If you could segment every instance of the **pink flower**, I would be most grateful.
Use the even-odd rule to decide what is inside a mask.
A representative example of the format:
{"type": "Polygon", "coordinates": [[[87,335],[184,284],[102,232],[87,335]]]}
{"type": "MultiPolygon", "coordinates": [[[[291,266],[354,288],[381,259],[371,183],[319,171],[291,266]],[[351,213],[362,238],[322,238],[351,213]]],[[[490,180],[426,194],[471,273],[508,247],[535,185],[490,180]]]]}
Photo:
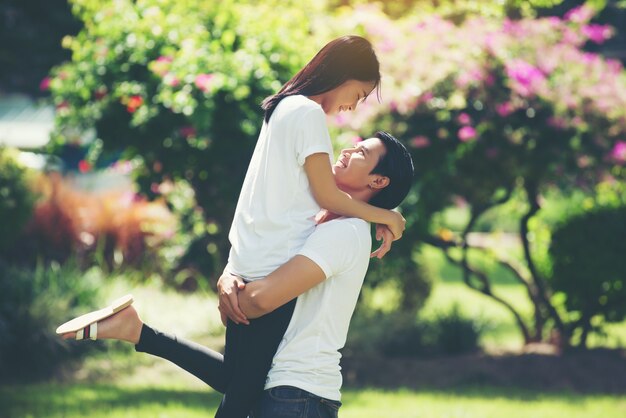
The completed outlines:
{"type": "Polygon", "coordinates": [[[196,76],[195,80],[195,84],[197,88],[204,92],[208,92],[212,86],[212,82],[215,76],[214,74],[200,74],[196,76]]]}
{"type": "Polygon", "coordinates": [[[475,138],[476,136],[476,131],[473,127],[469,126],[465,126],[458,130],[458,137],[462,142],[466,142],[471,140],[475,138]]]}
{"type": "Polygon", "coordinates": [[[610,73],[617,75],[618,75],[622,72],[623,68],[622,64],[619,60],[615,59],[606,59],[605,63],[610,73]]]}
{"type": "Polygon", "coordinates": [[[131,173],[133,169],[133,165],[132,162],[128,161],[116,161],[111,167],[115,172],[123,174],[127,174],[131,173]]]}
{"type": "Polygon", "coordinates": [[[160,56],[157,60],[153,61],[150,65],[150,69],[156,74],[161,77],[162,77],[168,73],[171,63],[174,60],[168,56],[160,56]]]}
{"type": "Polygon", "coordinates": [[[582,27],[582,32],[588,39],[597,44],[601,44],[603,43],[612,36],[613,32],[611,27],[607,25],[590,24],[582,27]]]}
{"type": "Polygon", "coordinates": [[[499,151],[498,149],[494,147],[491,147],[487,149],[485,153],[487,158],[492,159],[494,159],[498,157],[500,152],[499,151]]]}
{"type": "Polygon", "coordinates": [[[551,117],[547,120],[547,124],[552,127],[556,129],[564,129],[568,126],[566,122],[563,118],[554,116],[556,117],[551,117]]]}
{"type": "Polygon", "coordinates": [[[378,48],[383,52],[388,52],[393,51],[396,47],[396,45],[394,41],[390,39],[385,39],[385,40],[378,44],[378,48]]]}
{"type": "Polygon", "coordinates": [[[614,146],[611,152],[610,153],[611,158],[617,162],[622,163],[626,162],[626,141],[617,141],[614,146]]]}
{"type": "Polygon", "coordinates": [[[581,44],[584,40],[584,38],[580,32],[576,30],[574,30],[570,27],[565,27],[562,32],[562,39],[563,43],[571,45],[577,45],[581,44]]]}
{"type": "Polygon", "coordinates": [[[363,141],[363,138],[357,135],[356,135],[351,138],[351,143],[354,145],[358,144],[359,142],[363,141]]]}
{"type": "Polygon", "coordinates": [[[411,139],[410,144],[415,148],[421,148],[428,147],[430,144],[430,140],[426,136],[420,135],[411,139]]]}
{"type": "Polygon", "coordinates": [[[166,85],[173,87],[175,87],[179,85],[180,84],[180,80],[174,75],[171,73],[169,73],[164,76],[163,81],[166,85]]]}
{"type": "Polygon", "coordinates": [[[496,105],[496,111],[500,117],[506,117],[510,115],[514,110],[512,105],[510,102],[506,102],[501,104],[496,105]]]}
{"type": "Polygon", "coordinates": [[[39,87],[41,91],[45,91],[49,90],[51,79],[50,77],[45,77],[40,83],[39,87]]]}
{"type": "Polygon", "coordinates": [[[341,113],[337,113],[334,117],[334,119],[335,123],[339,126],[341,126],[347,123],[348,119],[345,115],[341,113]]]}
{"type": "Polygon", "coordinates": [[[592,161],[590,157],[586,155],[584,155],[578,157],[576,162],[578,167],[581,168],[585,168],[591,165],[592,161]]]}
{"type": "Polygon", "coordinates": [[[457,122],[462,125],[467,125],[471,124],[471,117],[466,113],[460,113],[457,118],[457,122]]]}
{"type": "Polygon", "coordinates": [[[419,103],[417,104],[426,103],[433,99],[434,96],[432,92],[426,92],[419,96],[417,102],[419,103]]]}
{"type": "Polygon", "coordinates": [[[522,60],[514,60],[506,65],[506,71],[508,76],[514,83],[513,87],[520,95],[525,97],[533,95],[545,81],[545,76],[538,68],[522,60]]]}
{"type": "Polygon", "coordinates": [[[590,7],[585,5],[581,5],[570,10],[565,14],[564,19],[571,22],[580,23],[584,23],[589,21],[595,14],[594,10],[590,7]]]}
{"type": "Polygon", "coordinates": [[[92,165],[88,162],[85,160],[80,160],[78,164],[78,168],[81,173],[85,173],[91,171],[92,167],[92,165]]]}
{"type": "Polygon", "coordinates": [[[182,126],[179,130],[180,135],[184,137],[185,138],[192,137],[196,135],[196,131],[194,127],[190,125],[182,126]]]}
{"type": "Polygon", "coordinates": [[[561,25],[561,20],[559,17],[553,16],[551,16],[544,19],[546,20],[551,27],[555,28],[561,25]]]}
{"type": "Polygon", "coordinates": [[[483,81],[484,77],[482,73],[479,69],[472,69],[463,72],[456,78],[456,85],[461,88],[465,88],[469,85],[477,83],[483,81]]]}
{"type": "Polygon", "coordinates": [[[105,87],[99,87],[94,93],[94,97],[96,100],[100,100],[107,96],[107,88],[105,87]]]}

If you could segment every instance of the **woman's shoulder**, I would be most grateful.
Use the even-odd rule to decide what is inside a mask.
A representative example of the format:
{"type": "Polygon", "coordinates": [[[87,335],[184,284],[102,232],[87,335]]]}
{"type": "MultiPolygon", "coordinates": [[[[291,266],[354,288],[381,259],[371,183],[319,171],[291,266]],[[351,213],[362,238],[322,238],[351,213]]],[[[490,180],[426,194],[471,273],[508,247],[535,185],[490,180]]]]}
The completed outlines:
{"type": "Polygon", "coordinates": [[[296,117],[300,117],[310,113],[311,112],[317,113],[321,112],[323,115],[323,111],[320,105],[303,95],[293,95],[283,98],[276,109],[276,112],[284,117],[287,116],[296,117]]]}

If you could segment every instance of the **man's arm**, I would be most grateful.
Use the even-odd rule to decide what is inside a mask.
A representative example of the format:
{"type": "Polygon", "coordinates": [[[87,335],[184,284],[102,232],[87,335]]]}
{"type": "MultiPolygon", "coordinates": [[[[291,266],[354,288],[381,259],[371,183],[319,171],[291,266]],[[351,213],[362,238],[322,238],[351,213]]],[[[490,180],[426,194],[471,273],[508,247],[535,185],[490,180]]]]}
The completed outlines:
{"type": "Polygon", "coordinates": [[[290,301],[325,280],[326,276],[324,272],[317,264],[307,257],[302,255],[297,255],[265,278],[246,284],[245,288],[238,293],[239,307],[248,318],[257,318],[270,312],[290,301]]]}

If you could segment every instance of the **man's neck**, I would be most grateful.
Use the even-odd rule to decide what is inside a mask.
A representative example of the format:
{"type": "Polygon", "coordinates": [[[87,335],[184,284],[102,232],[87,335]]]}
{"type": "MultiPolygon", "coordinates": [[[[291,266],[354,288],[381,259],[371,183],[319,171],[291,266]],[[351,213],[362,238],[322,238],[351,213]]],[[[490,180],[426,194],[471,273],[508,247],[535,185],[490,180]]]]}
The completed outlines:
{"type": "MultiPolygon", "coordinates": [[[[373,195],[371,189],[357,190],[345,190],[340,187],[340,190],[344,191],[347,194],[353,199],[362,201],[366,203],[370,200],[373,195]]],[[[321,209],[321,211],[317,214],[315,219],[318,224],[326,222],[343,216],[329,211],[325,209],[321,209]]]]}

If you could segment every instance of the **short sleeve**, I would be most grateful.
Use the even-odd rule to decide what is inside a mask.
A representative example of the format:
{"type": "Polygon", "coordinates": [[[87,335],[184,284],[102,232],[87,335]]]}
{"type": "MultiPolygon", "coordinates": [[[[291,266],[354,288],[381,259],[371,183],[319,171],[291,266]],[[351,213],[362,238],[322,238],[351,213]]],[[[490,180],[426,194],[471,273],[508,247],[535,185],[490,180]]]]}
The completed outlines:
{"type": "MultiPolygon", "coordinates": [[[[310,235],[298,254],[305,256],[318,265],[323,271],[327,278],[339,274],[354,264],[359,257],[369,257],[369,253],[371,245],[368,241],[369,237],[369,228],[363,225],[364,231],[359,231],[358,226],[353,223],[346,220],[334,220],[317,226],[314,232],[310,235]]],[[[363,220],[358,221],[365,223],[363,220]]]]}
{"type": "Polygon", "coordinates": [[[304,165],[306,158],[311,155],[317,153],[327,153],[332,160],[332,148],[330,136],[327,126],[325,114],[321,108],[308,109],[299,119],[295,127],[296,133],[295,152],[297,161],[300,166],[304,165]]]}

